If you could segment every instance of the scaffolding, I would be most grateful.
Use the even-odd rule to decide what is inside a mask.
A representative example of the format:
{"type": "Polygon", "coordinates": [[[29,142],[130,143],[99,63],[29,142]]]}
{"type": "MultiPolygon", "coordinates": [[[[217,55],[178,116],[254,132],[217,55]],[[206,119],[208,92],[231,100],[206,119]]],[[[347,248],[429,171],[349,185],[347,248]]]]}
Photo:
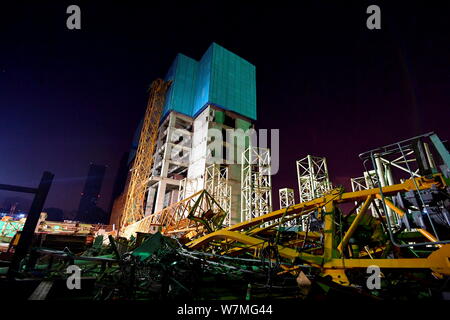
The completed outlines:
{"type": "MultiPolygon", "coordinates": [[[[289,188],[282,188],[284,189],[279,189],[279,195],[280,209],[290,208],[289,207],[295,204],[294,190],[289,188]]],[[[291,220],[284,223],[283,226],[288,227],[293,227],[297,225],[297,221],[295,220],[291,220]]]]}
{"type": "MultiPolygon", "coordinates": [[[[309,201],[322,196],[332,189],[332,185],[329,178],[326,158],[307,155],[306,157],[300,160],[296,161],[297,173],[300,199],[300,203],[309,201]]],[[[303,230],[306,230],[307,219],[310,219],[309,215],[302,217],[301,225],[303,230]]]]}
{"type": "Polygon", "coordinates": [[[252,219],[268,213],[272,211],[271,188],[271,167],[270,150],[266,148],[250,147],[243,152],[242,157],[241,182],[241,221],[252,219]]]}
{"type": "Polygon", "coordinates": [[[199,190],[199,180],[197,179],[183,178],[185,179],[180,180],[178,197],[178,201],[180,201],[189,197],[195,193],[199,190]]]}
{"type": "Polygon", "coordinates": [[[326,160],[326,158],[308,155],[308,156],[296,162],[297,168],[298,184],[299,188],[300,202],[310,201],[318,197],[320,197],[332,189],[332,186],[329,179],[328,170],[326,160]]]}
{"type": "Polygon", "coordinates": [[[279,193],[280,209],[289,207],[290,206],[295,204],[294,191],[293,189],[287,188],[282,188],[284,189],[279,189],[279,193]]]}
{"type": "MultiPolygon", "coordinates": [[[[363,176],[355,178],[351,178],[351,186],[353,192],[367,190],[380,187],[379,185],[376,172],[373,170],[363,172],[363,176]]],[[[379,201],[376,198],[370,206],[369,209],[373,216],[377,217],[377,214],[373,205],[377,205],[380,211],[381,209],[379,205],[378,206],[379,201]]],[[[361,209],[361,205],[357,210],[358,213],[361,209]]],[[[357,205],[357,202],[354,203],[357,205]]]]}
{"type": "Polygon", "coordinates": [[[372,171],[364,171],[363,176],[355,178],[351,178],[351,183],[352,191],[359,191],[366,190],[374,188],[379,187],[376,174],[374,170],[370,170],[372,171]]]}
{"type": "Polygon", "coordinates": [[[229,226],[231,223],[231,187],[228,182],[228,167],[222,166],[219,164],[211,164],[205,168],[204,181],[204,188],[216,201],[227,214],[224,223],[229,226]]]}

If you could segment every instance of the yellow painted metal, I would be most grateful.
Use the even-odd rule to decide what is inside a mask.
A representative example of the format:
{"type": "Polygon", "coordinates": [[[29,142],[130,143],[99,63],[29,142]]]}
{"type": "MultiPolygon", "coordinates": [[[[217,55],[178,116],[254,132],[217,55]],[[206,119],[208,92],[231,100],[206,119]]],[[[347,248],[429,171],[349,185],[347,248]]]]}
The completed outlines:
{"type": "Polygon", "coordinates": [[[373,195],[369,195],[357,215],[353,221],[351,225],[345,234],[341,242],[338,246],[338,250],[342,253],[343,248],[347,247],[348,242],[356,229],[358,226],[362,218],[363,218],[373,199],[373,195]]]}
{"type": "MultiPolygon", "coordinates": [[[[385,198],[384,197],[384,201],[387,206],[400,216],[402,216],[406,213],[405,212],[393,204],[389,199],[385,198]]],[[[425,230],[420,228],[418,230],[424,237],[433,242],[437,242],[437,238],[425,230]]],[[[383,200],[383,198],[380,194],[376,194],[376,197],[381,200],[383,200]]],[[[435,246],[442,247],[442,245],[440,244],[438,244],[435,246]]]]}
{"type": "MultiPolygon", "coordinates": [[[[450,245],[446,245],[430,254],[429,258],[397,259],[334,259],[326,260],[319,256],[304,253],[300,253],[293,249],[278,245],[278,249],[280,256],[293,260],[298,257],[305,262],[313,266],[320,267],[326,274],[325,270],[360,268],[366,268],[372,265],[376,265],[382,268],[399,268],[422,269],[430,269],[441,274],[450,275],[450,245]]],[[[248,236],[238,232],[219,230],[191,242],[186,245],[192,249],[198,249],[214,240],[220,240],[229,239],[255,247],[262,248],[268,245],[265,241],[254,237],[248,236]]]]}
{"type": "MultiPolygon", "coordinates": [[[[270,243],[258,236],[271,227],[257,228],[264,223],[271,222],[274,226],[276,221],[283,216],[288,217],[299,216],[307,214],[314,210],[322,211],[321,215],[324,222],[323,239],[323,254],[312,254],[296,250],[295,245],[299,243],[296,239],[276,245],[280,256],[291,261],[299,261],[321,269],[322,275],[330,275],[335,282],[348,286],[349,282],[344,271],[353,268],[366,268],[372,265],[376,265],[382,268],[409,269],[428,269],[438,274],[450,275],[450,245],[445,245],[433,252],[426,258],[371,259],[363,255],[359,258],[348,259],[343,257],[339,258],[334,253],[337,248],[342,252],[358,225],[365,212],[375,197],[380,197],[378,188],[346,193],[336,189],[321,197],[310,201],[297,204],[285,209],[278,210],[259,217],[207,234],[188,243],[186,247],[198,250],[213,244],[219,244],[215,248],[220,251],[220,246],[226,243],[223,253],[236,255],[247,251],[252,247],[256,253],[270,243]],[[335,247],[335,220],[336,206],[343,203],[352,203],[356,201],[365,203],[350,227],[345,234],[338,248],[335,247]]],[[[432,178],[420,177],[408,180],[403,183],[382,188],[382,193],[386,196],[392,196],[398,193],[417,189],[424,190],[434,186],[440,188],[444,186],[442,176],[438,174],[432,178]]],[[[384,198],[390,208],[399,214],[401,210],[394,205],[388,199],[384,198]]],[[[432,235],[427,236],[423,233],[429,240],[436,241],[432,235]]],[[[377,248],[377,252],[383,251],[381,248],[377,248]]]]}
{"type": "Polygon", "coordinates": [[[427,260],[430,264],[430,269],[439,274],[447,275],[448,277],[450,274],[450,244],[446,244],[448,245],[444,245],[439,249],[435,251],[428,256],[427,260]]]}
{"type": "Polygon", "coordinates": [[[327,202],[325,206],[324,229],[324,259],[327,260],[331,259],[333,257],[334,243],[334,237],[335,227],[334,218],[335,208],[333,200],[327,202]]]}
{"type": "MultiPolygon", "coordinates": [[[[437,242],[438,241],[436,237],[435,237],[427,231],[423,229],[418,229],[419,232],[425,237],[429,240],[433,242],[437,242]]],[[[442,247],[442,244],[435,244],[437,245],[435,246],[442,247]]]]}
{"type": "Polygon", "coordinates": [[[145,210],[144,206],[146,193],[148,189],[148,184],[151,174],[151,170],[153,162],[153,155],[155,150],[159,124],[167,90],[172,82],[166,82],[160,79],[158,79],[152,82],[147,106],[140,135],[138,147],[131,172],[131,176],[128,188],[123,212],[120,221],[119,232],[120,234],[123,228],[143,218],[145,210]]]}
{"type": "Polygon", "coordinates": [[[333,259],[323,264],[323,268],[328,269],[341,269],[362,268],[366,268],[372,265],[375,265],[381,268],[408,269],[430,269],[440,274],[450,275],[450,245],[444,245],[443,247],[433,252],[426,258],[414,258],[408,259],[404,258],[396,259],[333,259]]]}
{"type": "MultiPolygon", "coordinates": [[[[337,204],[342,203],[358,201],[365,201],[369,195],[376,196],[379,192],[379,188],[374,188],[355,192],[341,193],[340,190],[335,189],[326,195],[307,202],[304,202],[291,206],[287,209],[284,208],[237,224],[224,229],[231,231],[245,229],[260,225],[266,222],[272,221],[282,217],[283,215],[287,218],[294,214],[298,214],[298,216],[308,214],[312,210],[321,208],[328,202],[333,201],[337,204]]],[[[422,177],[414,178],[415,182],[411,179],[405,181],[404,183],[390,186],[383,187],[382,191],[384,195],[393,195],[399,192],[404,192],[412,190],[416,190],[415,183],[417,184],[419,190],[430,189],[433,185],[438,187],[443,185],[442,175],[436,174],[433,179],[422,177]]]]}
{"type": "Polygon", "coordinates": [[[278,272],[277,275],[283,275],[281,274],[292,273],[290,274],[296,275],[297,274],[300,269],[301,271],[301,266],[291,267],[286,266],[284,265],[280,265],[281,267],[284,271],[278,272]]]}
{"type": "MultiPolygon", "coordinates": [[[[399,192],[405,192],[413,190],[416,190],[416,184],[418,190],[423,190],[431,188],[434,185],[438,187],[445,185],[444,181],[441,174],[437,174],[432,177],[434,178],[421,177],[417,177],[413,179],[407,179],[404,183],[393,185],[387,186],[382,188],[382,193],[386,196],[394,195],[399,192]]],[[[380,188],[375,188],[354,192],[344,193],[340,199],[343,201],[351,199],[354,201],[361,201],[366,200],[367,196],[372,195],[376,196],[380,192],[380,188]]]]}
{"type": "Polygon", "coordinates": [[[324,269],[323,273],[322,271],[322,276],[331,276],[332,280],[337,283],[344,286],[349,286],[350,284],[350,282],[347,277],[344,270],[342,269],[324,269]]]}
{"type": "Polygon", "coordinates": [[[201,222],[205,213],[211,214],[209,219],[205,219],[207,224],[215,219],[223,218],[226,214],[220,206],[211,196],[206,190],[201,190],[182,200],[167,207],[160,211],[147,216],[140,220],[124,228],[123,236],[129,237],[137,232],[150,232],[151,227],[159,227],[162,234],[175,234],[192,232],[189,238],[195,235],[202,234],[207,231],[205,224],[201,222]]]}
{"type": "MultiPolygon", "coordinates": [[[[219,240],[233,240],[245,244],[249,245],[253,247],[262,248],[266,247],[269,244],[264,240],[258,239],[258,238],[246,235],[242,233],[223,229],[218,231],[208,234],[198,239],[189,242],[186,246],[192,249],[198,249],[208,244],[212,241],[219,240]]],[[[278,251],[281,257],[290,259],[294,259],[298,256],[298,252],[294,249],[278,245],[278,251]]]]}

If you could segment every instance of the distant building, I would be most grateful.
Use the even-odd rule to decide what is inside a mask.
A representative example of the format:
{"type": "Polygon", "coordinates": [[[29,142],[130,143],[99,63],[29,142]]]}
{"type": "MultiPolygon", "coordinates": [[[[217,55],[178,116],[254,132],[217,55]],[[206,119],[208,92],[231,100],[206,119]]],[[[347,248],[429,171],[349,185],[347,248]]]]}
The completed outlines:
{"type": "Polygon", "coordinates": [[[78,211],[77,220],[82,221],[80,222],[95,223],[101,222],[106,218],[98,216],[101,209],[97,206],[98,199],[100,198],[100,193],[105,174],[106,169],[107,167],[103,165],[97,165],[90,163],[88,174],[81,197],[78,211]]]}
{"type": "Polygon", "coordinates": [[[0,207],[0,211],[12,215],[19,212],[28,212],[29,209],[31,205],[32,199],[18,196],[9,196],[11,197],[4,198],[0,207]]]}
{"type": "Polygon", "coordinates": [[[111,212],[113,206],[114,200],[115,199],[124,191],[126,185],[127,177],[129,169],[129,159],[130,153],[128,152],[123,153],[123,154],[119,164],[114,183],[112,193],[112,197],[110,205],[110,210],[111,212]]]}
{"type": "Polygon", "coordinates": [[[129,165],[130,159],[129,161],[130,153],[126,151],[122,156],[116,175],[113,187],[111,200],[109,210],[109,221],[117,221],[118,217],[118,213],[116,199],[123,198],[122,196],[126,187],[129,169],[129,165]],[[116,210],[113,209],[116,204],[116,210]],[[114,213],[117,216],[113,216],[114,213]]]}
{"type": "Polygon", "coordinates": [[[46,220],[49,221],[63,221],[64,219],[64,212],[62,209],[58,208],[50,207],[52,208],[45,208],[43,211],[47,213],[47,217],[46,220]]]}

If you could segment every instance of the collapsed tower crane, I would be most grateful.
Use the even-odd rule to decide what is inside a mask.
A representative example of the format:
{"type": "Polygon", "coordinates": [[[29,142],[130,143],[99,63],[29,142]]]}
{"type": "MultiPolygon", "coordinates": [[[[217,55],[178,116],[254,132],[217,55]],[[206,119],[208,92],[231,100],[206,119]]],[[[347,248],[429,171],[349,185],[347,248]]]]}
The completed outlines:
{"type": "MultiPolygon", "coordinates": [[[[283,269],[278,274],[290,273],[297,277],[303,271],[312,278],[326,278],[340,285],[362,289],[366,284],[368,267],[375,267],[383,270],[383,278],[386,288],[396,288],[401,283],[414,291],[433,284],[436,291],[443,290],[450,273],[450,152],[437,135],[432,132],[360,154],[366,172],[375,171],[368,167],[370,161],[376,169],[377,160],[391,157],[406,167],[396,178],[401,180],[390,185],[374,184],[369,188],[346,193],[343,187],[337,187],[311,199],[205,234],[186,243],[186,247],[191,250],[212,252],[217,255],[234,257],[240,255],[274,261],[283,269]],[[284,230],[278,227],[307,215],[312,215],[318,220],[318,228],[312,229],[309,222],[305,229],[295,230],[284,230]],[[388,207],[396,217],[397,224],[392,223],[388,211],[388,207]],[[407,280],[412,278],[420,284],[416,287],[407,280]],[[367,213],[372,205],[377,215],[367,213]],[[406,156],[414,154],[414,162],[406,156]],[[424,152],[434,146],[432,151],[424,152]]],[[[383,177],[375,169],[376,182],[383,177]]],[[[391,165],[393,161],[385,160],[391,165]]]]}
{"type": "Polygon", "coordinates": [[[171,84],[171,80],[166,82],[160,79],[158,79],[152,82],[149,91],[149,98],[140,135],[139,142],[133,166],[131,170],[131,176],[128,188],[123,212],[120,221],[119,234],[124,227],[143,218],[145,209],[144,204],[148,187],[147,185],[151,175],[151,170],[153,162],[153,155],[155,150],[159,124],[165,101],[165,96],[167,91],[171,84]]]}

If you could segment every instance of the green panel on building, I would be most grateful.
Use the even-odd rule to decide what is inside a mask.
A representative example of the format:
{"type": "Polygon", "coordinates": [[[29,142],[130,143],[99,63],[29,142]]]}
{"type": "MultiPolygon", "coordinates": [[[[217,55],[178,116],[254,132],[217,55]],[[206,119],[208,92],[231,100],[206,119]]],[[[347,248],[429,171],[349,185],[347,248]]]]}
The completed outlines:
{"type": "Polygon", "coordinates": [[[172,80],[173,82],[167,93],[165,105],[163,112],[163,116],[167,114],[170,111],[174,110],[190,116],[192,113],[192,108],[194,102],[198,62],[182,54],[178,54],[167,74],[165,80],[172,80]]]}
{"type": "Polygon", "coordinates": [[[214,43],[212,45],[213,50],[211,72],[211,80],[209,102],[225,109],[233,111],[252,119],[256,119],[256,75],[254,66],[240,57],[226,49],[214,43]]]}
{"type": "Polygon", "coordinates": [[[200,113],[208,104],[212,104],[223,109],[232,111],[251,119],[256,119],[256,81],[255,66],[226,49],[213,43],[198,62],[182,54],[178,54],[166,76],[165,80],[173,80],[173,83],[167,94],[165,106],[163,112],[163,116],[172,110],[194,117],[200,113]]]}
{"type": "Polygon", "coordinates": [[[214,120],[215,122],[223,124],[225,119],[225,113],[221,111],[215,110],[215,116],[214,120]]]}

